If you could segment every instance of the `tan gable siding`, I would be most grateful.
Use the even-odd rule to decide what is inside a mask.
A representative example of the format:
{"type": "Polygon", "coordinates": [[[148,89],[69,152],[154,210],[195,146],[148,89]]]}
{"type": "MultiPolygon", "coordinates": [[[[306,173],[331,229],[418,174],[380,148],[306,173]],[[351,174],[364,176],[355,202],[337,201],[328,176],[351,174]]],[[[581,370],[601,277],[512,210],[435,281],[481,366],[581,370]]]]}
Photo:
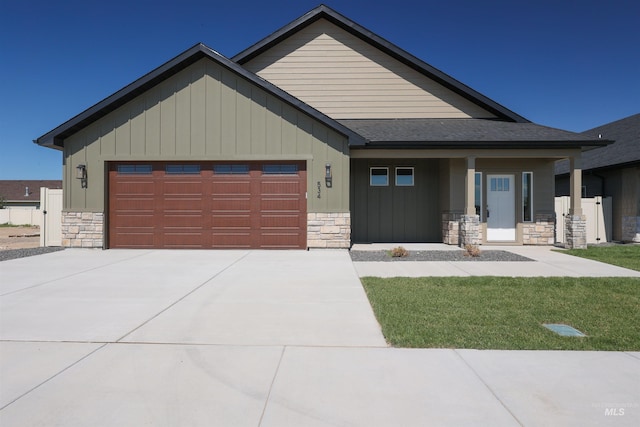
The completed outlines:
{"type": "Polygon", "coordinates": [[[261,55],[248,62],[245,67],[329,116],[337,119],[364,118],[490,118],[495,116],[338,27],[323,19],[310,25],[261,55]]]}
{"type": "Polygon", "coordinates": [[[307,160],[307,185],[309,195],[316,195],[318,182],[322,183],[322,197],[309,197],[308,212],[349,212],[349,152],[347,138],[214,62],[206,59],[202,59],[78,132],[64,141],[64,209],[74,211],[104,211],[106,196],[105,175],[107,161],[188,161],[245,160],[307,160]],[[81,188],[80,181],[74,177],[78,164],[87,164],[88,188],[81,188]],[[324,187],[325,166],[328,162],[332,164],[334,186],[330,189],[324,187]]]}

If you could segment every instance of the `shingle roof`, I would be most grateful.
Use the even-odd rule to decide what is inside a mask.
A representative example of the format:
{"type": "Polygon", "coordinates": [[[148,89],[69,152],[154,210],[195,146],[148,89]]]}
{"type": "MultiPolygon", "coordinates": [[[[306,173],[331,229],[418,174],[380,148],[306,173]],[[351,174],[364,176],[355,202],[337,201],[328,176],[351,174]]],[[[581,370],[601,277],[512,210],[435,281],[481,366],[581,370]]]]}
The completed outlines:
{"type": "Polygon", "coordinates": [[[221,65],[301,111],[349,138],[350,145],[363,145],[365,141],[361,137],[342,125],[269,82],[250,72],[234,62],[201,43],[199,43],[181,54],[81,113],[37,139],[33,142],[47,147],[61,149],[63,140],[133,99],[142,93],[199,60],[206,57],[221,65]]]}
{"type": "Polygon", "coordinates": [[[335,11],[325,5],[321,5],[234,56],[230,59],[240,64],[244,64],[297,32],[320,19],[325,19],[366,42],[406,65],[474,103],[491,112],[504,120],[519,122],[529,122],[527,119],[501,105],[420,59],[335,11]]]}
{"type": "MultiPolygon", "coordinates": [[[[615,140],[613,144],[587,151],[582,154],[582,169],[587,170],[603,168],[632,163],[636,162],[640,162],[640,113],[586,131],[581,134],[592,138],[599,138],[615,140]]],[[[564,160],[556,163],[555,172],[557,175],[569,173],[569,165],[568,161],[564,160]]]]}
{"type": "Polygon", "coordinates": [[[519,123],[469,118],[471,119],[374,119],[340,120],[338,121],[370,141],[368,146],[387,147],[418,147],[422,146],[433,147],[477,147],[481,143],[483,148],[516,147],[552,148],[585,146],[606,144],[608,141],[580,134],[530,123],[519,123]]]}
{"type": "Polygon", "coordinates": [[[53,188],[57,189],[62,188],[62,180],[0,180],[0,196],[4,198],[7,202],[30,201],[40,201],[40,187],[53,188]]]}

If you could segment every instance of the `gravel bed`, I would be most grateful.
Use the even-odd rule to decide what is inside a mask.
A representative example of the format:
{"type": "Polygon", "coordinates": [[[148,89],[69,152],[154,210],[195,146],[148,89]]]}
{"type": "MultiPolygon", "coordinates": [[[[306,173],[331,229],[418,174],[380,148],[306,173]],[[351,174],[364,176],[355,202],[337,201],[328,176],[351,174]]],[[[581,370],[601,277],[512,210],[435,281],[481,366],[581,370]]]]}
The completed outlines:
{"type": "Polygon", "coordinates": [[[351,250],[350,254],[352,261],[356,262],[399,261],[397,262],[408,261],[482,261],[533,261],[533,260],[507,251],[497,250],[483,250],[478,257],[465,256],[466,252],[462,250],[456,251],[409,251],[408,257],[391,257],[387,251],[355,251],[351,250]]]}
{"type": "Polygon", "coordinates": [[[37,247],[35,248],[16,249],[4,250],[0,250],[0,261],[3,261],[27,257],[49,253],[59,251],[65,249],[62,247],[37,247]]]}

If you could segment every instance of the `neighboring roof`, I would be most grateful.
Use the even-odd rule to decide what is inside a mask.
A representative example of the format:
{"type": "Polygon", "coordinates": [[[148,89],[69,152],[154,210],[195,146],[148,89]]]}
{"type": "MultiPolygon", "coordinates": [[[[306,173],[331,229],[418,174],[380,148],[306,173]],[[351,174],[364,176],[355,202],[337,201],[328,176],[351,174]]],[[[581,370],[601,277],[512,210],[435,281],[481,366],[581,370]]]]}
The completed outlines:
{"type": "Polygon", "coordinates": [[[360,134],[369,141],[368,147],[402,148],[411,147],[452,147],[457,148],[478,147],[478,143],[482,143],[482,148],[519,148],[558,148],[592,146],[599,146],[611,142],[604,139],[593,138],[580,134],[530,123],[517,123],[483,119],[359,119],[357,120],[339,120],[340,123],[360,134]]]}
{"type": "Polygon", "coordinates": [[[62,188],[62,180],[0,180],[0,197],[4,198],[6,202],[40,201],[40,187],[58,189],[62,188]]]}
{"type": "Polygon", "coordinates": [[[323,18],[370,44],[399,61],[456,93],[487,110],[504,120],[522,123],[530,122],[528,120],[467,86],[395,45],[324,5],[320,5],[306,14],[287,25],[231,58],[231,60],[240,64],[244,64],[314,22],[323,18]]]}
{"type": "Polygon", "coordinates": [[[34,143],[52,148],[61,149],[65,139],[126,103],[202,58],[208,58],[239,75],[247,80],[322,123],[349,138],[350,145],[364,145],[365,141],[361,137],[342,125],[274,85],[245,69],[239,65],[201,43],[199,43],[105,99],[35,140],[34,143]]]}
{"type": "MultiPolygon", "coordinates": [[[[621,166],[640,162],[640,113],[586,131],[580,134],[588,137],[615,140],[613,144],[603,147],[587,151],[582,154],[582,170],[588,170],[599,169],[617,166],[621,166]]],[[[568,161],[564,160],[556,163],[555,171],[556,175],[565,174],[569,173],[569,165],[568,161]]]]}

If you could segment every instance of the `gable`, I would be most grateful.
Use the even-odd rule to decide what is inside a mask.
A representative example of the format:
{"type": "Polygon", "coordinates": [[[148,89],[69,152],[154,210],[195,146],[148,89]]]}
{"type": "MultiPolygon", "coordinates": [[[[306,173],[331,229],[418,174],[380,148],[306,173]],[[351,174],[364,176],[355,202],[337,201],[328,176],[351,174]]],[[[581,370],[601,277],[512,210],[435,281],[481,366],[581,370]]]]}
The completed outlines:
{"type": "Polygon", "coordinates": [[[320,19],[301,29],[274,46],[243,64],[245,68],[290,93],[316,109],[335,119],[408,118],[496,118],[493,114],[377,48],[325,19],[320,19]]]}
{"type": "Polygon", "coordinates": [[[93,122],[63,141],[65,163],[64,176],[65,207],[75,209],[104,209],[104,194],[97,191],[86,191],[74,177],[75,167],[83,163],[91,173],[91,188],[104,188],[104,172],[108,161],[133,161],[246,160],[259,159],[302,160],[313,159],[316,155],[323,160],[312,164],[309,171],[311,176],[323,176],[326,161],[333,162],[337,172],[348,165],[348,141],[347,137],[269,92],[209,58],[202,58],[93,122]]]}

